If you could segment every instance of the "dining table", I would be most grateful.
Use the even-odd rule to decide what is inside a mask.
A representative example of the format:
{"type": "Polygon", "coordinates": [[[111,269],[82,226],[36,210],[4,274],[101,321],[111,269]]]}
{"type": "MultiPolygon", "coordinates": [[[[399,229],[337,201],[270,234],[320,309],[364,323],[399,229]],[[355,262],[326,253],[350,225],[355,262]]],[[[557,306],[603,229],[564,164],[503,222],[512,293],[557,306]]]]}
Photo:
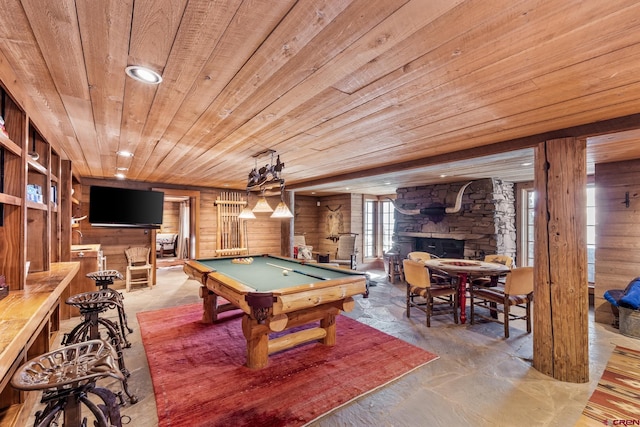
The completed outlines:
{"type": "Polygon", "coordinates": [[[496,278],[509,272],[510,268],[503,264],[474,260],[447,258],[435,258],[423,261],[426,267],[433,271],[437,271],[446,275],[458,278],[458,287],[460,311],[460,320],[462,324],[466,324],[466,287],[470,279],[477,277],[494,277],[496,278]]]}

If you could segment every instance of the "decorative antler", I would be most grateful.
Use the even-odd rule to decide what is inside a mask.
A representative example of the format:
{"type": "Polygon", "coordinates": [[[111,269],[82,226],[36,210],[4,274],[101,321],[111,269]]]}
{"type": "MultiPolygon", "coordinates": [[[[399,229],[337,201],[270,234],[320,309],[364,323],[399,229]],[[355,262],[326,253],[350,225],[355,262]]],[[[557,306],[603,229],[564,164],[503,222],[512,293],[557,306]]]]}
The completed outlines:
{"type": "Polygon", "coordinates": [[[339,210],[340,210],[342,205],[340,204],[337,208],[333,209],[331,209],[328,205],[326,206],[328,210],[332,211],[330,212],[335,212],[339,210]]]}
{"type": "Polygon", "coordinates": [[[461,210],[463,194],[466,189],[473,181],[468,182],[468,183],[461,187],[456,197],[456,201],[454,206],[452,207],[437,206],[418,209],[403,209],[398,207],[395,200],[388,198],[392,203],[397,211],[403,214],[408,215],[416,215],[420,214],[430,216],[443,216],[446,212],[446,214],[453,213],[457,213],[461,210]]]}
{"type": "Polygon", "coordinates": [[[445,209],[445,213],[456,213],[460,211],[462,202],[463,194],[465,190],[472,182],[472,181],[462,186],[457,195],[455,204],[453,208],[449,207],[445,209]]]}

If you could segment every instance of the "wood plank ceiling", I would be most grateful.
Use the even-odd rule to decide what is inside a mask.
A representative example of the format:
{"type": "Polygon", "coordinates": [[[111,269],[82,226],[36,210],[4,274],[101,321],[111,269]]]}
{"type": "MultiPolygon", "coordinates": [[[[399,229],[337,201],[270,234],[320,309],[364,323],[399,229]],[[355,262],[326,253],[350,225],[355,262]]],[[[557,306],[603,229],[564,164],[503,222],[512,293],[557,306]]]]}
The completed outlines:
{"type": "MultiPolygon", "coordinates": [[[[250,169],[270,160],[251,156],[265,149],[275,149],[285,163],[284,175],[290,188],[324,191],[356,191],[374,194],[392,193],[396,187],[438,181],[444,173],[451,180],[490,176],[517,181],[531,179],[532,151],[523,145],[491,145],[542,133],[640,113],[640,5],[637,1],[565,0],[298,0],[133,0],[103,1],[69,0],[4,0],[0,21],[0,78],[11,91],[21,91],[30,98],[26,106],[40,132],[67,158],[72,159],[76,173],[84,177],[113,178],[117,168],[125,168],[129,180],[244,189],[250,169]],[[125,76],[124,67],[135,64],[144,65],[159,72],[165,80],[159,85],[144,85],[125,76]],[[115,155],[121,149],[135,153],[130,159],[115,155]]],[[[639,133],[632,131],[589,139],[589,163],[640,158],[639,133]]]]}

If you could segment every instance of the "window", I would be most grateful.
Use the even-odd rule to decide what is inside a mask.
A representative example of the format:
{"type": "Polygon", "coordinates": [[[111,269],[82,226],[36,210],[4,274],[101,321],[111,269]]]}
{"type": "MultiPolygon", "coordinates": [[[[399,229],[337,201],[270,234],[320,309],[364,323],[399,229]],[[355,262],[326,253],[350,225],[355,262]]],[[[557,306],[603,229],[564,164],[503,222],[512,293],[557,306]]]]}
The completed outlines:
{"type": "Polygon", "coordinates": [[[369,199],[365,199],[363,213],[363,228],[364,232],[363,241],[364,258],[372,258],[381,257],[383,253],[390,250],[393,244],[392,240],[395,223],[395,210],[391,201],[387,200],[369,199]]]}
{"type": "Polygon", "coordinates": [[[375,257],[375,239],[376,235],[375,230],[376,223],[375,219],[376,205],[376,200],[365,200],[364,211],[364,216],[363,227],[364,231],[363,242],[364,258],[371,258],[375,257]]]}
{"type": "MultiPolygon", "coordinates": [[[[534,231],[534,222],[536,197],[534,189],[525,189],[523,192],[523,200],[527,200],[524,204],[525,213],[523,216],[523,241],[522,243],[526,265],[530,266],[534,265],[534,242],[535,238],[534,231]]],[[[586,204],[587,216],[586,221],[587,231],[587,258],[588,282],[595,282],[595,233],[596,221],[595,188],[594,184],[588,184],[586,190],[586,204]]]]}
{"type": "Polygon", "coordinates": [[[381,231],[382,239],[382,254],[388,251],[392,248],[393,244],[392,240],[395,223],[395,210],[393,205],[390,200],[380,201],[381,213],[381,223],[382,227],[381,231]]]}

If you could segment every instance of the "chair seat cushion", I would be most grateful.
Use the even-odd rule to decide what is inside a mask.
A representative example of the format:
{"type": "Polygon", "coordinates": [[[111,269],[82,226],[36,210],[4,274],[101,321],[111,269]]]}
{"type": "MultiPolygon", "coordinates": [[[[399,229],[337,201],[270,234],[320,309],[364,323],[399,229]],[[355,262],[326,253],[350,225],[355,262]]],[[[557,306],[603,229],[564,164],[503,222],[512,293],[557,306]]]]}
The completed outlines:
{"type": "MultiPolygon", "coordinates": [[[[499,303],[504,303],[505,297],[504,288],[500,287],[492,287],[490,288],[480,288],[472,290],[474,298],[480,298],[494,302],[499,303]]],[[[527,302],[527,295],[508,295],[508,304],[513,305],[522,304],[527,302]]]]}
{"type": "MultiPolygon", "coordinates": [[[[433,286],[429,289],[431,289],[431,297],[438,297],[442,296],[453,295],[457,290],[449,286],[433,286]]],[[[426,298],[427,294],[427,288],[423,287],[409,285],[409,289],[411,294],[420,296],[426,298]]]]}

